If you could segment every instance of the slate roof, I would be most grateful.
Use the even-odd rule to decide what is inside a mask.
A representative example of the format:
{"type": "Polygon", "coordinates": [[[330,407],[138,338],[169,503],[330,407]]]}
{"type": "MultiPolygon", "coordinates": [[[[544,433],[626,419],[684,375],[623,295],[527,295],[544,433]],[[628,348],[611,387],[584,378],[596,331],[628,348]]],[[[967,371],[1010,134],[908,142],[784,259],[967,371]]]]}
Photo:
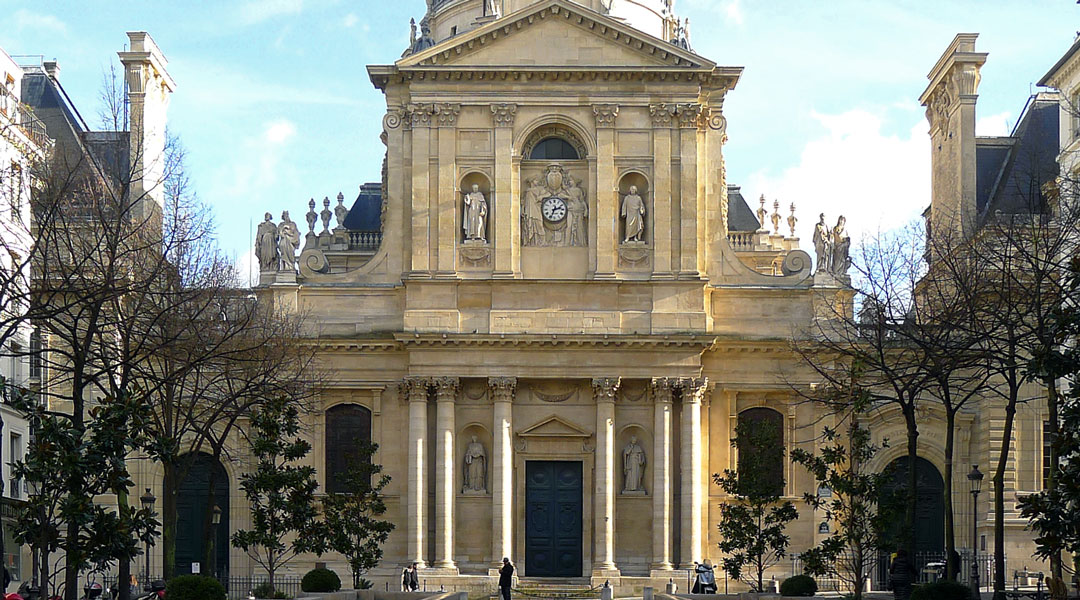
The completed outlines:
{"type": "Polygon", "coordinates": [[[728,222],[730,231],[756,231],[761,228],[761,224],[741,193],[740,186],[732,185],[728,185],[728,222]]]}
{"type": "Polygon", "coordinates": [[[359,194],[353,204],[344,222],[344,226],[347,230],[356,231],[381,231],[382,227],[381,220],[382,202],[381,183],[366,183],[361,186],[359,194]]]}
{"type": "Polygon", "coordinates": [[[1030,97],[1018,122],[1010,136],[1006,138],[978,138],[976,144],[977,204],[980,222],[999,211],[1004,214],[1043,213],[1047,208],[1042,187],[1056,178],[1059,170],[1056,160],[1059,152],[1059,94],[1043,92],[1030,97]]]}

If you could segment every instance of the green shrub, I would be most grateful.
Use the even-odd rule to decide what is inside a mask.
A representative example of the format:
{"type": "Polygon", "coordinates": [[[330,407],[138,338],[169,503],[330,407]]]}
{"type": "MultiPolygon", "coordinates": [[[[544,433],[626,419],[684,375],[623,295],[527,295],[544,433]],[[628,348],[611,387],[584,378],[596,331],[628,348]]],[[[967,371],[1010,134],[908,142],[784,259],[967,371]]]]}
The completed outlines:
{"type": "Polygon", "coordinates": [[[289,597],[285,592],[276,590],[267,582],[256,585],[253,589],[253,593],[256,598],[261,599],[284,599],[289,597]]]}
{"type": "Polygon", "coordinates": [[[954,581],[946,580],[940,580],[932,583],[914,586],[911,596],[911,600],[969,600],[972,596],[971,589],[967,586],[954,581]]]}
{"type": "Polygon", "coordinates": [[[339,576],[333,571],[326,568],[316,568],[306,573],[303,577],[301,583],[301,589],[305,592],[333,592],[338,591],[341,587],[341,582],[339,576]]]}
{"type": "Polygon", "coordinates": [[[359,581],[359,585],[358,589],[371,589],[374,587],[374,583],[371,581],[361,577],[359,581]]]}
{"type": "Polygon", "coordinates": [[[780,594],[783,596],[800,596],[807,597],[814,596],[817,591],[817,583],[813,578],[807,575],[796,575],[784,580],[780,586],[780,594]]]}
{"type": "Polygon", "coordinates": [[[226,591],[222,584],[214,578],[197,575],[183,575],[169,580],[166,586],[166,595],[171,600],[226,600],[226,591]]]}

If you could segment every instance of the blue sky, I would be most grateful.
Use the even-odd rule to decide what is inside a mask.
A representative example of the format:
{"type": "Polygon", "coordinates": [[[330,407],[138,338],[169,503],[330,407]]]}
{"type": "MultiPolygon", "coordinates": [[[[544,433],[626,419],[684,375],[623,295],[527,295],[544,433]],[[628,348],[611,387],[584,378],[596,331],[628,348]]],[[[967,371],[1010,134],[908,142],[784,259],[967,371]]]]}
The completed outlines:
{"type": "MultiPolygon", "coordinates": [[[[729,182],[742,185],[747,198],[779,199],[786,218],[788,204],[795,202],[805,249],[816,213],[846,214],[856,235],[893,225],[916,216],[928,202],[929,150],[923,109],[917,103],[929,70],[956,32],[980,32],[977,48],[990,54],[982,75],[978,108],[980,134],[1004,134],[1012,127],[1035,83],[1070,45],[1080,26],[1080,6],[1071,0],[828,0],[676,0],[676,12],[690,19],[694,51],[724,65],[745,66],[744,76],[725,104],[730,140],[725,152],[729,182]]],[[[88,121],[94,122],[103,73],[126,41],[126,30],[148,30],[165,53],[178,87],[169,110],[170,127],[186,144],[192,179],[199,195],[216,210],[221,246],[244,262],[252,225],[265,211],[304,214],[308,198],[334,197],[341,190],[351,200],[361,183],[378,180],[383,150],[378,139],[385,100],[369,83],[365,65],[393,63],[407,43],[409,17],[422,17],[425,0],[277,0],[222,2],[0,1],[0,46],[12,55],[33,54],[60,61],[62,83],[88,121]]]]}

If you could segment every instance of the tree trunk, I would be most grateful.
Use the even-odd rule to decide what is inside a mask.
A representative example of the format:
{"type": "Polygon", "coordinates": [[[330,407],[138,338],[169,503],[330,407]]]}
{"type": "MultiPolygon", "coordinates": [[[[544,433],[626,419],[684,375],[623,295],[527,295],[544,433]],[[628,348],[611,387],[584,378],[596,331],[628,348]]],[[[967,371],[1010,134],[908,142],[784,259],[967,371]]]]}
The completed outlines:
{"type": "Polygon", "coordinates": [[[42,548],[39,553],[40,554],[39,575],[39,600],[52,597],[50,588],[51,578],[48,566],[49,564],[49,552],[42,548]]]}
{"type": "Polygon", "coordinates": [[[946,432],[944,465],[945,469],[944,480],[945,522],[947,579],[955,580],[960,566],[954,560],[956,546],[955,533],[955,521],[953,499],[953,473],[954,467],[953,463],[955,430],[955,410],[946,407],[946,432]]]}
{"type": "Polygon", "coordinates": [[[1007,404],[1002,443],[993,479],[994,487],[994,545],[995,551],[994,562],[995,566],[994,583],[994,600],[1004,600],[1006,587],[1004,545],[1004,476],[1010,452],[1012,431],[1016,408],[1016,401],[1018,389],[1014,389],[1010,395],[1010,400],[1007,404]]]}
{"type": "Polygon", "coordinates": [[[916,470],[918,455],[918,438],[919,434],[916,419],[914,403],[905,406],[903,410],[907,431],[908,477],[906,495],[906,505],[904,525],[903,547],[907,549],[909,555],[914,559],[916,542],[915,535],[915,520],[917,500],[916,488],[917,484],[916,470]]]}
{"type": "MultiPolygon", "coordinates": [[[[177,515],[177,497],[179,489],[179,469],[178,465],[166,462],[163,466],[162,500],[161,522],[162,530],[162,571],[164,579],[168,580],[175,576],[176,537],[177,515]]],[[[150,578],[152,574],[148,573],[146,577],[150,578]]]]}
{"type": "MultiPolygon", "coordinates": [[[[1058,408],[1058,396],[1056,379],[1052,377],[1047,377],[1044,382],[1047,389],[1047,400],[1050,446],[1049,457],[1050,467],[1045,486],[1045,490],[1053,490],[1056,486],[1056,472],[1058,465],[1058,450],[1057,445],[1059,425],[1058,408]]],[[[1063,578],[1062,554],[1059,550],[1050,555],[1050,568],[1053,578],[1063,578]]]]}
{"type": "MultiPolygon", "coordinates": [[[[117,600],[131,600],[130,585],[131,563],[131,559],[123,559],[119,561],[117,582],[118,592],[117,600]]],[[[120,511],[121,515],[128,506],[128,495],[125,488],[118,496],[118,504],[120,511]]],[[[130,536],[131,532],[129,530],[127,536],[130,536]]]]}

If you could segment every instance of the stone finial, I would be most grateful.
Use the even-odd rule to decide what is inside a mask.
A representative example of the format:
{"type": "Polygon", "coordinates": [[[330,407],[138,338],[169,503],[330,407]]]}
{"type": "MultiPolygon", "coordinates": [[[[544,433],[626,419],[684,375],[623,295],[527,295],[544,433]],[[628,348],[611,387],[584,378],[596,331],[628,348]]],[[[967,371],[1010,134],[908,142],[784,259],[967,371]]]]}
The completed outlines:
{"type": "Polygon", "coordinates": [[[773,235],[779,235],[779,229],[781,221],[781,215],[779,214],[779,210],[780,204],[778,200],[774,200],[774,205],[773,203],[774,211],[771,216],[771,220],[773,227],[773,235]]]}
{"type": "Polygon", "coordinates": [[[344,228],[344,223],[347,218],[349,211],[349,209],[344,206],[344,195],[340,191],[337,197],[337,205],[334,209],[334,212],[337,224],[337,228],[340,229],[344,228]]]}
{"type": "Polygon", "coordinates": [[[790,214],[787,220],[790,230],[790,234],[793,239],[796,235],[796,226],[798,220],[795,213],[797,208],[793,202],[790,206],[790,214]]]}
{"type": "Polygon", "coordinates": [[[323,209],[320,214],[323,228],[322,234],[329,234],[329,225],[332,215],[330,208],[329,210],[330,202],[329,197],[324,197],[323,204],[323,209]]]}
{"type": "Polygon", "coordinates": [[[317,222],[318,216],[314,209],[316,204],[313,198],[311,198],[308,203],[309,207],[309,210],[306,214],[306,220],[309,226],[309,233],[313,233],[315,224],[317,222]]]}
{"type": "Polygon", "coordinates": [[[767,229],[766,225],[767,221],[768,212],[766,208],[765,209],[766,200],[765,196],[762,194],[759,199],[760,202],[760,206],[756,213],[761,229],[767,229]]]}

